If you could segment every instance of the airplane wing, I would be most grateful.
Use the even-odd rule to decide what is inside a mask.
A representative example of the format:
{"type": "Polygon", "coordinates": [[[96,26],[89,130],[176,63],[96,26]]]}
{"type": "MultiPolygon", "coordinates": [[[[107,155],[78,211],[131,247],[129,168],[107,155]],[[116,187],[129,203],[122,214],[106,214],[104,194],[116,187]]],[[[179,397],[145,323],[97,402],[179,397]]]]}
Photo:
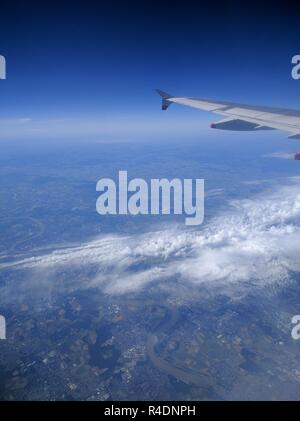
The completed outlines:
{"type": "Polygon", "coordinates": [[[210,124],[212,128],[227,130],[245,130],[249,131],[266,130],[274,130],[274,129],[286,131],[291,139],[300,139],[300,110],[247,105],[238,103],[187,97],[176,97],[160,90],[156,90],[162,98],[162,109],[165,110],[173,103],[181,104],[222,115],[224,118],[218,122],[210,124]]]}

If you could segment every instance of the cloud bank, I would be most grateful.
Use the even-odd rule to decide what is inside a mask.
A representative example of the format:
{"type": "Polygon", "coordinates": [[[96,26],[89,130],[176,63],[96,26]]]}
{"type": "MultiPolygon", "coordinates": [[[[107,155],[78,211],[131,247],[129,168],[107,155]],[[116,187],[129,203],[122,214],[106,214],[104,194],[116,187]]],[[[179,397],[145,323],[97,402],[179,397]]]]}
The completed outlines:
{"type": "Polygon", "coordinates": [[[142,290],[151,285],[167,283],[173,280],[186,286],[208,286],[216,288],[233,287],[263,287],[285,283],[292,279],[294,272],[300,272],[300,178],[295,178],[286,185],[266,192],[248,200],[237,200],[230,203],[229,211],[221,214],[197,231],[169,227],[162,231],[132,236],[108,236],[96,239],[81,245],[54,250],[50,253],[2,264],[0,268],[11,268],[33,271],[44,271],[52,274],[52,283],[63,278],[57,274],[76,271],[86,276],[72,278],[77,288],[87,288],[96,287],[108,294],[122,294],[142,290]]]}
{"type": "Polygon", "coordinates": [[[151,139],[154,136],[178,137],[199,135],[199,128],[209,131],[208,119],[190,116],[184,116],[179,120],[173,115],[169,115],[161,114],[159,107],[156,113],[151,116],[131,114],[115,115],[107,116],[103,115],[87,118],[82,117],[74,118],[60,118],[52,119],[30,118],[24,117],[8,119],[0,119],[0,140],[23,139],[37,140],[50,139],[86,139],[90,138],[114,140],[115,139],[128,139],[146,137],[151,139]]]}

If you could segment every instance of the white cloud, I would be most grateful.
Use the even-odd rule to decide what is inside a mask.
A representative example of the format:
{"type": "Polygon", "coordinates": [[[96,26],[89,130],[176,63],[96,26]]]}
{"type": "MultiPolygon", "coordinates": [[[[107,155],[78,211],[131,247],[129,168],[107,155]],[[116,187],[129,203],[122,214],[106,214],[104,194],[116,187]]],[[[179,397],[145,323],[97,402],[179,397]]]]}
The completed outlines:
{"type": "Polygon", "coordinates": [[[274,152],[269,154],[263,155],[266,157],[274,158],[285,159],[294,159],[294,157],[295,153],[289,152],[279,151],[281,152],[274,152]]]}
{"type": "MultiPolygon", "coordinates": [[[[299,178],[294,178],[289,184],[247,200],[238,200],[232,203],[230,211],[220,215],[198,231],[175,228],[133,236],[113,236],[100,238],[82,245],[60,249],[47,254],[0,265],[0,268],[10,267],[32,270],[56,271],[79,270],[83,273],[88,270],[89,277],[81,277],[86,281],[81,281],[76,287],[81,288],[98,287],[106,293],[119,294],[142,289],[155,282],[162,284],[173,279],[185,286],[197,285],[216,287],[242,287],[249,288],[249,285],[261,287],[287,282],[294,272],[300,272],[300,195],[299,178]]],[[[53,283],[56,278],[62,278],[53,275],[53,283]]]]}

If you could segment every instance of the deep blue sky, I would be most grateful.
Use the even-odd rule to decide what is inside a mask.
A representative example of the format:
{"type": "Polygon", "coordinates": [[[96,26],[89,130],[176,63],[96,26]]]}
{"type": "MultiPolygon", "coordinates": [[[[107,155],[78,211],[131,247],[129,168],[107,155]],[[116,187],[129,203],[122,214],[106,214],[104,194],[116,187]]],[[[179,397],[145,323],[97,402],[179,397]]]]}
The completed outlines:
{"type": "MultiPolygon", "coordinates": [[[[300,53],[299,9],[291,2],[269,2],[263,7],[260,2],[228,2],[212,1],[207,4],[201,1],[197,7],[190,1],[136,2],[91,2],[86,1],[60,1],[44,2],[39,5],[25,1],[13,1],[1,5],[0,16],[0,54],[5,55],[7,60],[7,81],[0,81],[0,119],[27,118],[38,119],[94,118],[100,116],[112,119],[125,115],[160,118],[159,100],[152,90],[157,87],[178,95],[196,96],[260,104],[300,108],[300,82],[291,79],[291,56],[300,53]]],[[[200,113],[195,110],[185,110],[179,107],[181,111],[172,111],[174,119],[181,113],[200,113]]]]}

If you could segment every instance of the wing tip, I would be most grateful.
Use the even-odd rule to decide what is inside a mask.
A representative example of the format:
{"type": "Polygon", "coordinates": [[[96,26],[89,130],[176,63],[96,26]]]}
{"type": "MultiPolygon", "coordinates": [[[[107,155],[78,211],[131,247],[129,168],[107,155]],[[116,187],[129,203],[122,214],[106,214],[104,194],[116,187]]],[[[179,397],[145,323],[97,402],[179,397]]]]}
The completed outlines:
{"type": "Polygon", "coordinates": [[[166,92],[159,89],[155,89],[156,92],[164,99],[168,99],[172,97],[172,95],[168,93],[166,93],[166,92]]]}
{"type": "Polygon", "coordinates": [[[156,92],[161,96],[162,100],[162,104],[161,106],[162,110],[167,110],[167,109],[171,104],[172,102],[168,100],[173,96],[159,89],[155,89],[156,92]]]}

